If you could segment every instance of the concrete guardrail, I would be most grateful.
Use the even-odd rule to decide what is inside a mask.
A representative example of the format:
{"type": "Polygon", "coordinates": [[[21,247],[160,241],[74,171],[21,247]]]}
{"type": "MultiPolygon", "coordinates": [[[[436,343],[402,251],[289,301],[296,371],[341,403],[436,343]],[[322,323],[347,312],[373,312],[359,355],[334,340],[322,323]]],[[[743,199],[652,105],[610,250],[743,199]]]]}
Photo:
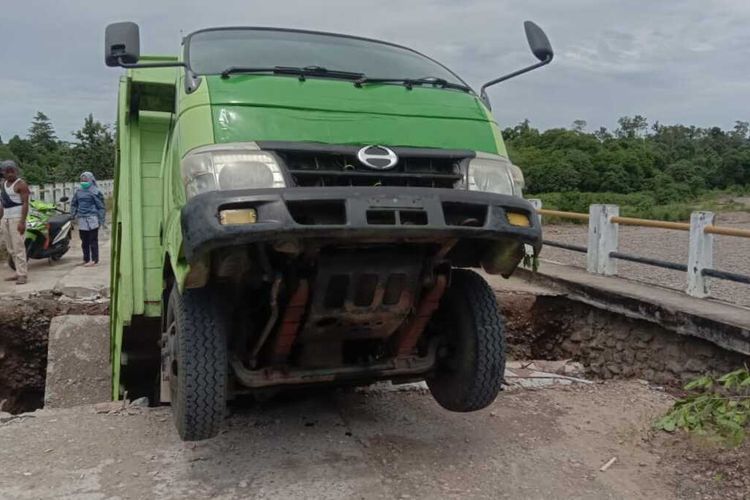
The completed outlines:
{"type": "Polygon", "coordinates": [[[589,214],[543,209],[541,199],[528,199],[541,216],[551,216],[577,220],[588,221],[589,226],[587,246],[578,246],[545,240],[543,244],[587,254],[587,271],[591,273],[612,276],[617,274],[617,260],[623,260],[687,272],[687,281],[686,294],[695,297],[704,298],[710,295],[709,278],[716,278],[741,283],[750,284],[750,275],[721,271],[713,268],[714,262],[713,257],[714,235],[750,238],[750,230],[718,226],[714,225],[715,217],[714,212],[698,211],[692,213],[690,223],[683,223],[624,217],[619,216],[619,209],[618,205],[602,204],[594,204],[589,207],[589,214]],[[619,225],[657,228],[689,232],[689,249],[688,262],[683,264],[618,252],[619,225]]]}
{"type": "MultiPolygon", "coordinates": [[[[48,183],[41,185],[30,185],[31,198],[51,203],[58,203],[59,199],[63,197],[71,198],[79,184],[76,182],[69,182],[65,183],[48,183]]],[[[97,180],[97,185],[105,197],[111,197],[114,192],[114,180],[97,180]]]]}

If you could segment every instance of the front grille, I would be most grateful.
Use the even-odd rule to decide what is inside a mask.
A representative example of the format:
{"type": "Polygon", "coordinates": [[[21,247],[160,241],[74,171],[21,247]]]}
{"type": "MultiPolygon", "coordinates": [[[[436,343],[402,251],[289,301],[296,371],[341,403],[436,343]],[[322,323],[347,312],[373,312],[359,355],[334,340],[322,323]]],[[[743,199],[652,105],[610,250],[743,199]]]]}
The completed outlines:
{"type": "Polygon", "coordinates": [[[296,186],[305,187],[356,186],[398,186],[452,188],[462,179],[460,163],[462,159],[455,156],[441,157],[437,155],[407,156],[399,154],[399,160],[396,166],[388,170],[376,170],[361,164],[355,154],[346,152],[288,151],[275,151],[284,162],[296,186]]]}

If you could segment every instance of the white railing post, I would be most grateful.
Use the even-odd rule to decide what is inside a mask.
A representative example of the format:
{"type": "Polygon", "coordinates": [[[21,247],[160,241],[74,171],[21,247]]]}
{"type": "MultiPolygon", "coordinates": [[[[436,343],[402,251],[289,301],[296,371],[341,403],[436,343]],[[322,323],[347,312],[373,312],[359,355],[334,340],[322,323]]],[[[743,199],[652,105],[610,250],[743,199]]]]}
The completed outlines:
{"type": "MultiPolygon", "coordinates": [[[[542,206],[542,199],[526,199],[531,204],[535,211],[541,210],[542,206]]],[[[534,250],[532,246],[528,244],[524,244],[525,255],[532,256],[534,255],[534,250]]],[[[539,217],[540,225],[542,221],[541,214],[536,214],[539,217]]]]}
{"type": "Polygon", "coordinates": [[[617,261],[610,257],[610,253],[618,250],[618,224],[611,222],[611,218],[619,215],[619,207],[615,205],[594,204],[589,207],[589,227],[587,251],[587,270],[592,273],[607,275],[617,275],[617,261]]]}
{"type": "Polygon", "coordinates": [[[713,234],[704,232],[706,227],[714,224],[715,216],[712,212],[695,211],[691,215],[690,223],[689,252],[687,270],[688,283],[686,293],[691,296],[702,298],[709,296],[709,279],[703,275],[703,269],[709,269],[713,267],[713,234]]]}
{"type": "MultiPolygon", "coordinates": [[[[527,199],[528,202],[532,205],[534,209],[538,211],[542,208],[542,200],[540,199],[527,199]]],[[[538,215],[541,223],[541,217],[543,217],[539,214],[538,215]]]]}

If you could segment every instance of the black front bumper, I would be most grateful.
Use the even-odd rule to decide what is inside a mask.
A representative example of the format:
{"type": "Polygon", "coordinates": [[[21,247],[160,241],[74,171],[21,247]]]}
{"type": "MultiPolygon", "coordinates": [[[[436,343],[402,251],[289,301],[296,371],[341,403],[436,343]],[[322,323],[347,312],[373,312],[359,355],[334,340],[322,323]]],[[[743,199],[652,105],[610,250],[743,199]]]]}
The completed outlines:
{"type": "Polygon", "coordinates": [[[360,187],[302,188],[297,187],[282,189],[259,189],[207,192],[194,197],[183,207],[181,215],[184,255],[190,263],[214,249],[257,242],[274,242],[310,239],[336,242],[397,242],[442,241],[451,239],[512,240],[532,245],[537,252],[541,246],[541,225],[533,207],[525,200],[512,196],[464,190],[403,187],[360,187]],[[219,214],[221,209],[254,208],[258,214],[255,224],[221,225],[219,214]],[[505,215],[510,212],[525,214],[530,220],[530,227],[512,226],[505,215]],[[486,215],[472,218],[470,223],[456,221],[451,214],[455,209],[486,215]],[[325,214],[316,220],[316,211],[325,214]]]}

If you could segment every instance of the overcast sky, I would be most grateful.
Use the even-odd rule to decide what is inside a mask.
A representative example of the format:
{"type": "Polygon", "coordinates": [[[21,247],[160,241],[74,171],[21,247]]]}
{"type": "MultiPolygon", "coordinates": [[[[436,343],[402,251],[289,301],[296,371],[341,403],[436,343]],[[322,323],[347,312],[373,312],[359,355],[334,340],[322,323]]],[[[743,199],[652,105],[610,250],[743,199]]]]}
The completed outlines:
{"type": "Polygon", "coordinates": [[[730,128],[736,120],[750,120],[750,0],[524,0],[274,0],[269,2],[244,0],[2,0],[0,33],[0,135],[5,142],[14,134],[25,135],[32,117],[38,109],[50,115],[60,137],[67,140],[89,112],[107,123],[114,119],[116,82],[121,70],[103,66],[103,32],[108,22],[131,20],[141,25],[141,53],[176,54],[181,36],[201,27],[229,25],[260,25],[316,29],[373,37],[411,46],[445,63],[477,89],[483,82],[533,62],[524,37],[522,22],[529,18],[545,28],[556,52],[553,64],[490,89],[496,117],[503,127],[527,119],[540,128],[568,126],[576,119],[586,120],[590,129],[606,126],[613,129],[619,116],[642,114],[652,121],[730,128]]]}

